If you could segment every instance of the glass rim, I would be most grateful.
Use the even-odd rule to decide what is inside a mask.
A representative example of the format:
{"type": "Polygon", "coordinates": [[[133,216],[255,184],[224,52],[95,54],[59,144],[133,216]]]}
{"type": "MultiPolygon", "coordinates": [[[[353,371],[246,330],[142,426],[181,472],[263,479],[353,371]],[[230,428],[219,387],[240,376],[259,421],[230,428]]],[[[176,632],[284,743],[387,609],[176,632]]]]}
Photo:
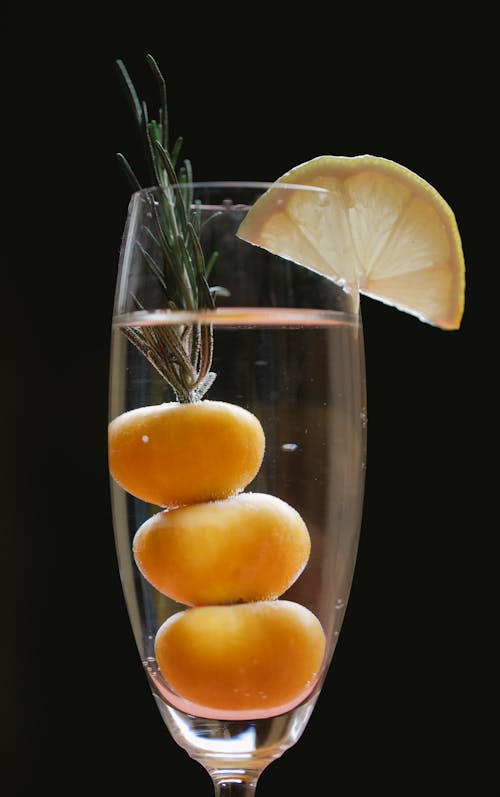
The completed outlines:
{"type": "Polygon", "coordinates": [[[153,192],[164,191],[168,189],[194,189],[199,188],[207,189],[211,188],[218,189],[228,188],[237,189],[258,189],[269,190],[273,188],[278,189],[311,191],[320,194],[330,194],[330,189],[308,184],[273,181],[243,180],[195,180],[193,181],[170,183],[166,186],[153,185],[144,187],[133,192],[132,196],[140,196],[153,192]]]}

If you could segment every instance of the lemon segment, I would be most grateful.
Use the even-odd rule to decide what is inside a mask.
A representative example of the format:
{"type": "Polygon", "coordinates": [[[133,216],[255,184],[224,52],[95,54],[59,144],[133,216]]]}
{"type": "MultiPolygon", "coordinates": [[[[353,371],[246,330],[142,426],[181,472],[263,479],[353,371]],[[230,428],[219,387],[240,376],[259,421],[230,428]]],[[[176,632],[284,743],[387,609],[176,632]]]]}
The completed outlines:
{"type": "Polygon", "coordinates": [[[405,167],[386,158],[364,155],[355,157],[321,156],[296,167],[282,176],[252,207],[238,230],[239,238],[327,276],[340,284],[358,283],[360,292],[415,316],[420,320],[444,329],[458,329],[464,313],[465,269],[461,240],[454,214],[449,206],[433,186],[405,167]],[[287,184],[312,187],[319,190],[290,190],[287,184]]]}

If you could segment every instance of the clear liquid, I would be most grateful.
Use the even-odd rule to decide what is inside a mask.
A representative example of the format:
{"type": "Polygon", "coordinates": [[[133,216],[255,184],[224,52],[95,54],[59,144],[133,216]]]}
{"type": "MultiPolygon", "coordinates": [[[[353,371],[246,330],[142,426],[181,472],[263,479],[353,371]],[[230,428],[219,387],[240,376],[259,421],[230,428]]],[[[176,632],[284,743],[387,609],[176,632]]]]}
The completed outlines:
{"type": "MultiPolygon", "coordinates": [[[[131,555],[132,538],[141,524],[160,509],[130,496],[112,481],[112,494],[116,544],[123,589],[138,649],[159,710],[177,742],[210,771],[226,766],[259,769],[297,741],[307,723],[332,656],[344,616],[356,558],[364,484],[366,421],[365,381],[362,331],[357,319],[343,313],[325,310],[219,310],[213,322],[215,380],[206,397],[210,399],[235,403],[253,412],[259,419],[266,435],[266,449],[261,469],[247,490],[275,495],[293,506],[306,522],[311,538],[311,555],[305,570],[282,598],[303,604],[319,618],[327,638],[327,652],[320,677],[298,704],[289,704],[272,713],[265,711],[243,714],[209,709],[189,703],[171,691],[156,666],[153,641],[159,626],[171,615],[185,607],[158,593],[140,574],[131,555]]],[[[170,388],[120,330],[123,325],[143,325],[182,321],[191,323],[196,316],[135,313],[117,320],[113,328],[110,405],[110,418],[133,408],[176,400],[170,388]]]]}

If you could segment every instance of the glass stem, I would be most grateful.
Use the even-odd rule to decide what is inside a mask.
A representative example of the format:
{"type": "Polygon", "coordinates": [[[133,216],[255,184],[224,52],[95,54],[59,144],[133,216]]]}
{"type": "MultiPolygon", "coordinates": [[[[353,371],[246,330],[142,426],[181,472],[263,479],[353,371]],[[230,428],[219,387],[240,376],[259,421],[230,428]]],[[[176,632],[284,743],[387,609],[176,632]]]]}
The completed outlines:
{"type": "Polygon", "coordinates": [[[238,774],[233,775],[226,775],[222,778],[213,775],[213,779],[215,790],[215,797],[254,797],[258,779],[258,777],[251,779],[243,778],[238,774]]]}

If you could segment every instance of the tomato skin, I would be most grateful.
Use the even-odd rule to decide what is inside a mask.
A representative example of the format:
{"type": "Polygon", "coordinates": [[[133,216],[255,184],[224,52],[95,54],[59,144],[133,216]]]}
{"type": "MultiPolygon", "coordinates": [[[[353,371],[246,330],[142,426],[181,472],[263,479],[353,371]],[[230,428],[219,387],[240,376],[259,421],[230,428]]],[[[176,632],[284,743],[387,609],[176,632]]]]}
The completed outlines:
{"type": "Polygon", "coordinates": [[[191,605],[224,604],[277,598],[287,590],[301,573],[307,562],[311,546],[309,532],[298,512],[280,499],[269,495],[246,492],[224,500],[187,506],[157,513],[143,524],[134,537],[133,548],[135,560],[144,577],[157,589],[182,604],[191,605]]]}
{"type": "Polygon", "coordinates": [[[252,413],[234,404],[206,400],[192,404],[167,403],[137,409],[126,412],[112,420],[108,429],[108,456],[111,475],[125,490],[144,501],[164,507],[171,507],[226,498],[242,490],[253,480],[261,465],[265,447],[264,432],[259,421],[252,413]]]}
{"type": "Polygon", "coordinates": [[[188,700],[205,707],[240,711],[277,708],[292,701],[300,701],[310,692],[319,676],[325,652],[325,637],[319,621],[309,610],[299,604],[284,600],[275,600],[227,606],[208,606],[191,608],[170,617],[160,628],[156,636],[155,649],[156,657],[163,676],[171,688],[188,700]]]}

